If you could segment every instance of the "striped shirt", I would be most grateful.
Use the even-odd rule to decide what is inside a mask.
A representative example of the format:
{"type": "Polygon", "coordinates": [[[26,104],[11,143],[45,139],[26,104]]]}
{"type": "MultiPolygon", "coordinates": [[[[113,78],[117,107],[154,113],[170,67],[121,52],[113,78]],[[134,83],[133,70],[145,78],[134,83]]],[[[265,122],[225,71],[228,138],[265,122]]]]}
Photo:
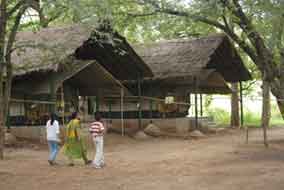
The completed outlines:
{"type": "Polygon", "coordinates": [[[96,121],[97,122],[93,122],[90,127],[89,130],[93,137],[100,136],[102,136],[105,129],[104,125],[100,122],[96,121]]]}

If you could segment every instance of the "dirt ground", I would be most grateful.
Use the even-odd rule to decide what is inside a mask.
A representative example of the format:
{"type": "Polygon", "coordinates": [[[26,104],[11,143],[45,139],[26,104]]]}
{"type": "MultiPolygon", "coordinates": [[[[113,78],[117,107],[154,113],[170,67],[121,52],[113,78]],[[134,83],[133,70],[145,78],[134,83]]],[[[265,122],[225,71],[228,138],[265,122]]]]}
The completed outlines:
{"type": "MultiPolygon", "coordinates": [[[[284,128],[274,128],[269,131],[270,141],[270,147],[267,149],[263,147],[261,140],[262,135],[261,130],[254,130],[250,132],[250,141],[248,145],[245,144],[244,132],[236,130],[225,135],[219,135],[199,140],[188,140],[160,138],[155,138],[145,141],[137,141],[130,138],[112,134],[106,136],[105,154],[107,166],[103,169],[97,170],[89,166],[85,166],[79,161],[75,167],[68,167],[62,153],[58,158],[59,165],[51,168],[46,161],[48,153],[46,149],[35,150],[30,148],[12,149],[8,149],[6,153],[6,160],[0,162],[0,190],[54,190],[58,189],[63,190],[112,190],[116,189],[123,190],[148,190],[152,189],[159,190],[182,189],[205,190],[257,190],[261,189],[278,190],[284,190],[284,128]]],[[[89,157],[94,155],[90,152],[89,157]]]]}

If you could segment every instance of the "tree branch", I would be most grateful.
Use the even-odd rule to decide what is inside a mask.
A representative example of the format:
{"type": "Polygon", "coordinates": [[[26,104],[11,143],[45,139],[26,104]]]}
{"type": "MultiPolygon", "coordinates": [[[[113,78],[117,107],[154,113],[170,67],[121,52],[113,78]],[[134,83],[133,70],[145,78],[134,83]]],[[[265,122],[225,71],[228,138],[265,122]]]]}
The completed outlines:
{"type": "Polygon", "coordinates": [[[143,17],[155,15],[158,13],[156,12],[152,12],[148,13],[141,14],[131,13],[127,13],[127,16],[132,17],[143,17]]]}
{"type": "MultiPolygon", "coordinates": [[[[277,32],[276,36],[277,42],[276,46],[280,52],[280,55],[283,59],[284,57],[284,48],[282,42],[283,41],[284,27],[283,28],[282,24],[284,21],[284,12],[281,16],[281,18],[279,20],[279,24],[280,26],[278,31],[277,32]]],[[[284,59],[283,62],[284,64],[284,59]]]]}
{"type": "Polygon", "coordinates": [[[215,27],[222,30],[242,48],[244,52],[246,52],[254,62],[257,62],[257,56],[255,52],[254,48],[249,45],[236,34],[231,30],[227,22],[226,21],[224,25],[216,21],[208,19],[209,18],[203,17],[198,15],[190,14],[187,12],[179,11],[168,9],[164,9],[159,7],[158,4],[151,0],[143,0],[143,2],[147,2],[154,6],[156,12],[158,12],[172,15],[184,17],[187,17],[195,21],[204,23],[215,27]]]}
{"type": "Polygon", "coordinates": [[[18,2],[15,6],[11,8],[11,10],[7,12],[7,16],[8,18],[14,14],[20,7],[26,3],[26,0],[22,0],[18,2]]]}
{"type": "Polygon", "coordinates": [[[239,2],[239,0],[233,0],[234,7],[232,6],[228,6],[228,7],[237,18],[239,18],[240,22],[238,23],[239,25],[248,37],[248,38],[255,48],[255,49],[257,53],[257,57],[259,57],[255,63],[260,69],[263,75],[265,71],[265,74],[267,80],[272,81],[275,77],[279,75],[279,72],[273,58],[273,54],[270,49],[268,49],[264,42],[264,40],[261,36],[256,30],[252,23],[243,11],[243,9],[239,2]]]}
{"type": "MultiPolygon", "coordinates": [[[[22,6],[24,7],[20,8],[19,12],[18,12],[16,17],[15,20],[14,24],[9,35],[8,41],[7,43],[6,50],[7,54],[6,55],[6,59],[10,57],[11,55],[11,50],[15,41],[16,36],[20,23],[20,21],[22,16],[25,12],[28,7],[29,6],[22,6]]],[[[9,63],[8,60],[7,63],[9,63]]]]}
{"type": "Polygon", "coordinates": [[[32,8],[37,9],[38,9],[40,5],[39,4],[39,0],[20,0],[15,6],[10,9],[11,10],[7,12],[7,17],[9,17],[13,15],[18,10],[23,6],[26,5],[30,5],[32,8]]]}

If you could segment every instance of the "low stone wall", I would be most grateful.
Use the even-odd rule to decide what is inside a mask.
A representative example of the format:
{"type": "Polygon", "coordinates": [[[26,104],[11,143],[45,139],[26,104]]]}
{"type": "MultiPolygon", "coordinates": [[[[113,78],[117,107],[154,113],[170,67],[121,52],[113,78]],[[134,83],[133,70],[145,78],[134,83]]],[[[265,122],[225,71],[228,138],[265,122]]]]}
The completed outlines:
{"type": "Polygon", "coordinates": [[[18,127],[19,126],[15,127],[11,127],[10,132],[17,137],[22,138],[30,139],[31,140],[35,140],[42,141],[46,138],[42,138],[46,136],[45,133],[45,127],[43,126],[22,126],[18,127]]]}
{"type": "MultiPolygon", "coordinates": [[[[142,119],[142,127],[145,128],[150,122],[151,121],[162,130],[168,131],[169,132],[173,132],[182,133],[190,131],[194,128],[194,119],[190,118],[166,118],[164,119],[142,119]]],[[[133,133],[138,130],[138,119],[127,119],[125,120],[124,121],[124,129],[126,133],[133,133]]],[[[120,119],[111,119],[111,124],[108,120],[107,125],[112,129],[114,129],[120,131],[122,127],[122,123],[120,119]]]]}
{"type": "MultiPolygon", "coordinates": [[[[20,127],[11,127],[11,133],[17,137],[17,138],[21,138],[37,141],[42,144],[46,144],[47,143],[46,138],[46,131],[45,126],[22,126],[20,127]]],[[[83,124],[83,128],[81,131],[82,135],[86,137],[87,144],[88,146],[92,146],[93,143],[92,142],[91,136],[89,134],[87,127],[86,128],[83,124]]],[[[64,134],[64,127],[61,127],[61,134],[64,134]]]]}
{"type": "MultiPolygon", "coordinates": [[[[183,134],[190,131],[194,129],[195,123],[195,122],[194,118],[167,118],[163,119],[153,119],[152,118],[152,122],[162,130],[169,132],[176,132],[182,134],[183,134]]],[[[45,126],[22,126],[20,127],[11,127],[11,133],[17,137],[29,139],[33,140],[38,141],[41,143],[46,143],[46,133],[45,126]]],[[[124,122],[124,127],[125,133],[130,134],[135,133],[138,129],[138,119],[125,119],[124,122]]],[[[107,128],[121,132],[121,120],[119,119],[112,119],[111,122],[106,120],[105,125],[107,125],[107,128]]],[[[88,123],[83,124],[83,127],[82,134],[86,136],[90,136],[87,127],[88,123]]],[[[143,128],[147,126],[150,122],[151,120],[149,119],[142,119],[142,126],[143,128]]],[[[87,137],[88,141],[92,142],[91,138],[87,137]]],[[[64,132],[64,128],[61,129],[62,133],[64,132]]]]}

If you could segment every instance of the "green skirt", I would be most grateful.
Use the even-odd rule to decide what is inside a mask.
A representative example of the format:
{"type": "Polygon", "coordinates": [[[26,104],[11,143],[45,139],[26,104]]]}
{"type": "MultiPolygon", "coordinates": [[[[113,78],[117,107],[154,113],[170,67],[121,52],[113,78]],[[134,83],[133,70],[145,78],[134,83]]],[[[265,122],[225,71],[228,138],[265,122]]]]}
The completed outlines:
{"type": "Polygon", "coordinates": [[[83,158],[84,155],[86,155],[86,149],[82,141],[83,140],[78,140],[74,138],[70,138],[68,139],[67,139],[63,147],[63,153],[68,157],[74,159],[78,159],[83,158]]]}

